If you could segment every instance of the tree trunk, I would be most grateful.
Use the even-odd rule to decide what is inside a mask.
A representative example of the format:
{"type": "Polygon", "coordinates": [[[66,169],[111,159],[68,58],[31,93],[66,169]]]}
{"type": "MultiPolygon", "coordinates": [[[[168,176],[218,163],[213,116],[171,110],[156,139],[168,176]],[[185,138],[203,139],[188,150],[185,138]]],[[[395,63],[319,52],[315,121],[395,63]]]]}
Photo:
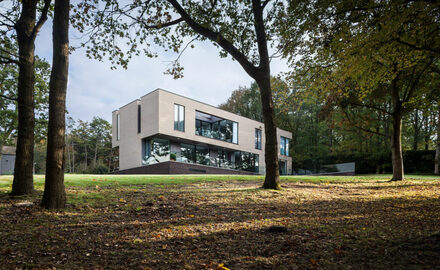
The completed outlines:
{"type": "Polygon", "coordinates": [[[87,148],[87,144],[85,144],[85,166],[84,170],[87,170],[88,165],[88,161],[87,148]]]}
{"type": "Polygon", "coordinates": [[[436,146],[435,159],[435,163],[434,174],[439,175],[440,155],[440,102],[438,102],[438,106],[439,112],[438,110],[437,128],[437,137],[436,146]]]}
{"type": "Polygon", "coordinates": [[[392,115],[393,125],[391,140],[392,159],[393,175],[391,181],[399,181],[404,180],[404,173],[403,160],[401,140],[402,116],[402,103],[399,96],[399,90],[397,84],[397,77],[392,83],[392,98],[394,110],[392,115]]]}
{"type": "Polygon", "coordinates": [[[19,72],[17,92],[18,120],[18,131],[15,166],[14,171],[14,175],[11,196],[32,194],[34,190],[33,179],[34,141],[34,128],[35,124],[34,111],[34,86],[35,82],[34,65],[34,51],[35,47],[34,42],[33,32],[36,22],[36,7],[37,1],[22,1],[22,9],[20,17],[15,26],[19,51],[19,72]]]}
{"type": "Polygon", "coordinates": [[[69,36],[68,38],[70,1],[68,0],[55,0],[54,18],[53,27],[53,64],[50,82],[49,105],[48,145],[47,149],[46,176],[45,187],[42,204],[46,209],[59,209],[65,207],[66,199],[66,195],[64,185],[64,158],[65,136],[65,111],[66,93],[68,77],[69,36]]]}
{"type": "Polygon", "coordinates": [[[70,150],[70,144],[67,144],[67,147],[66,145],[67,149],[68,163],[69,169],[69,173],[72,173],[71,159],[70,150]]]}
{"type": "Polygon", "coordinates": [[[424,138],[425,146],[425,150],[429,150],[429,144],[430,134],[431,136],[430,131],[431,133],[429,122],[429,116],[426,116],[425,121],[425,134],[424,138]]]}
{"type": "Polygon", "coordinates": [[[74,142],[72,139],[72,145],[71,143],[72,147],[72,173],[75,173],[75,151],[74,146],[74,142]]]}
{"type": "Polygon", "coordinates": [[[268,73],[267,76],[263,76],[257,83],[260,89],[262,106],[265,128],[265,152],[266,174],[264,183],[262,188],[269,189],[280,189],[278,154],[277,131],[275,123],[273,102],[272,99],[272,92],[270,84],[270,76],[268,73]]]}
{"type": "MultiPolygon", "coordinates": [[[[434,174],[438,175],[440,174],[439,172],[440,156],[440,139],[437,140],[435,155],[435,161],[434,174]]],[[[437,136],[440,136],[440,134],[439,132],[437,136]]]]}
{"type": "Polygon", "coordinates": [[[97,157],[98,144],[96,142],[94,153],[94,159],[93,168],[95,168],[96,167],[97,157]]]}
{"type": "Polygon", "coordinates": [[[263,6],[260,0],[252,0],[252,12],[254,19],[254,25],[259,58],[259,65],[255,66],[246,56],[219,32],[214,31],[194,21],[191,17],[176,0],[167,0],[174,8],[176,12],[180,14],[187,24],[196,32],[217,44],[230,54],[257,83],[260,89],[263,114],[265,126],[266,143],[265,146],[266,176],[263,188],[276,189],[280,188],[279,182],[278,159],[277,136],[276,125],[274,119],[274,112],[270,82],[270,63],[265,26],[263,16],[263,6]]]}
{"type": "Polygon", "coordinates": [[[412,149],[415,150],[419,149],[418,148],[419,134],[419,112],[417,108],[415,111],[415,116],[413,126],[414,130],[413,145],[412,149]]]}

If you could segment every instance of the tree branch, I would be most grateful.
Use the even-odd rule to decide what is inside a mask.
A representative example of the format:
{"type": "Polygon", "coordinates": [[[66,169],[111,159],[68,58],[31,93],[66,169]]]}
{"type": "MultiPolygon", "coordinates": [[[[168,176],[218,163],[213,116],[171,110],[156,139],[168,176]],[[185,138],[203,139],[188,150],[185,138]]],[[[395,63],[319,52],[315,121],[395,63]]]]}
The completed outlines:
{"type": "Polygon", "coordinates": [[[48,11],[50,7],[51,1],[52,0],[44,0],[45,2],[43,9],[42,9],[40,17],[38,21],[32,31],[31,38],[31,39],[35,40],[36,37],[41,28],[46,21],[48,17],[48,11]]]}
{"type": "Polygon", "coordinates": [[[372,130],[364,128],[353,123],[355,122],[353,121],[345,110],[342,110],[346,118],[352,125],[354,127],[365,132],[366,132],[374,134],[385,137],[385,134],[372,130]]]}
{"type": "Polygon", "coordinates": [[[397,42],[407,46],[415,50],[424,51],[428,51],[433,53],[438,54],[440,53],[440,49],[427,47],[428,46],[419,46],[406,42],[402,40],[398,37],[394,39],[397,41],[397,42]]]}
{"type": "MultiPolygon", "coordinates": [[[[4,18],[4,19],[8,21],[12,24],[12,28],[14,26],[15,22],[16,21],[14,21],[7,16],[3,14],[0,13],[0,16],[4,18]]],[[[8,24],[4,23],[2,24],[6,25],[8,24]]]]}
{"type": "Polygon", "coordinates": [[[264,1],[262,5],[261,4],[261,9],[264,10],[264,9],[271,0],[268,0],[264,1]]]}
{"type": "Polygon", "coordinates": [[[270,63],[268,50],[267,45],[267,40],[265,28],[264,29],[263,10],[260,0],[252,0],[252,7],[254,18],[255,23],[254,23],[257,41],[260,61],[259,65],[259,69],[263,69],[270,72],[270,63]]]}
{"type": "Polygon", "coordinates": [[[7,95],[0,94],[0,97],[6,99],[14,101],[17,101],[17,98],[13,97],[5,96],[7,95]]]}
{"type": "Polygon", "coordinates": [[[440,74],[440,68],[436,66],[431,65],[430,68],[433,72],[440,74]]]}
{"type": "Polygon", "coordinates": [[[19,63],[20,62],[16,60],[11,58],[0,55],[0,64],[16,64],[18,65],[19,63]]]}
{"type": "Polygon", "coordinates": [[[246,56],[233,45],[230,41],[226,39],[219,33],[215,32],[210,29],[203,26],[194,21],[190,16],[176,0],[167,0],[182,17],[184,20],[194,31],[216,43],[231,55],[235,59],[236,59],[248,74],[254,79],[257,75],[257,68],[248,60],[246,56]]]}
{"type": "Polygon", "coordinates": [[[159,30],[159,29],[167,27],[178,24],[184,20],[182,17],[171,21],[160,25],[150,25],[146,24],[144,20],[141,18],[142,14],[139,18],[136,18],[131,15],[125,11],[120,9],[116,10],[125,16],[142,24],[144,28],[149,29],[155,29],[159,30]]]}
{"type": "Polygon", "coordinates": [[[369,104],[358,103],[351,101],[349,101],[349,103],[355,106],[363,107],[371,109],[374,109],[390,115],[392,114],[385,109],[383,109],[379,107],[369,104]]]}
{"type": "Polygon", "coordinates": [[[407,102],[412,96],[422,76],[425,72],[432,64],[435,61],[429,61],[418,75],[411,85],[411,87],[408,92],[404,95],[403,102],[407,102]]]}

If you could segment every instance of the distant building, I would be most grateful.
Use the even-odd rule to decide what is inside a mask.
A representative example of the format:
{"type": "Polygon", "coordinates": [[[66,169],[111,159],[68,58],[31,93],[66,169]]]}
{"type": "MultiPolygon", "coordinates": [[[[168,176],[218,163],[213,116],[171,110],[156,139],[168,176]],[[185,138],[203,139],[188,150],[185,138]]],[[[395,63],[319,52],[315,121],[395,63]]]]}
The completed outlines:
{"type": "Polygon", "coordinates": [[[0,175],[11,174],[13,174],[14,170],[15,161],[16,155],[15,157],[16,149],[17,148],[10,146],[2,146],[0,150],[1,151],[0,160],[0,175]]]}
{"type": "MultiPolygon", "coordinates": [[[[210,105],[163,90],[157,89],[122,107],[112,112],[112,147],[119,147],[119,163],[120,173],[147,174],[189,174],[193,173],[218,174],[265,174],[266,169],[264,156],[265,150],[265,136],[263,123],[231,113],[210,105]]],[[[289,156],[289,141],[292,137],[292,133],[281,129],[277,129],[278,142],[279,148],[278,155],[281,174],[291,174],[292,160],[289,156]]]]}

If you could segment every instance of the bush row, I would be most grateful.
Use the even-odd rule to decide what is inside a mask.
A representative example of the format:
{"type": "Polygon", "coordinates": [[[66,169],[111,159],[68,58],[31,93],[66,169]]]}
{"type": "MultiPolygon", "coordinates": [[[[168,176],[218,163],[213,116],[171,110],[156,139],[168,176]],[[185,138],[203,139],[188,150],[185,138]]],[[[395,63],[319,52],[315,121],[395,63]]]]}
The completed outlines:
{"type": "MultiPolygon", "coordinates": [[[[320,170],[321,166],[331,164],[351,162],[355,162],[355,170],[356,174],[390,173],[392,173],[392,169],[391,152],[379,152],[374,154],[368,153],[357,153],[345,155],[333,156],[325,156],[315,159],[306,160],[299,164],[294,164],[294,168],[300,168],[316,172],[320,170]]],[[[435,157],[435,150],[411,150],[403,152],[404,166],[405,173],[422,174],[432,174],[434,169],[435,157]]]]}

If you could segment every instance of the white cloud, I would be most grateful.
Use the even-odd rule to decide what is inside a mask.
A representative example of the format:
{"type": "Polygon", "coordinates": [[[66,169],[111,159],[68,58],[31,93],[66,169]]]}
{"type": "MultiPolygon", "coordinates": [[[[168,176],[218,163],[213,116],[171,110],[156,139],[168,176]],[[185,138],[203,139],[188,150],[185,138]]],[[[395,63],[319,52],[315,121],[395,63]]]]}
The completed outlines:
{"type": "MultiPolygon", "coordinates": [[[[181,63],[184,68],[184,75],[182,79],[174,80],[172,76],[163,74],[173,57],[168,54],[164,54],[152,59],[140,56],[132,59],[127,70],[120,68],[111,71],[109,62],[101,62],[87,58],[82,50],[74,51],[70,56],[69,79],[67,98],[67,108],[71,117],[88,121],[94,116],[98,116],[110,121],[112,111],[157,88],[161,88],[213,105],[217,105],[223,102],[230,96],[231,92],[241,86],[248,86],[252,81],[239,64],[230,58],[219,58],[218,49],[208,42],[203,43],[196,43],[194,49],[187,49],[181,57],[181,63]]],[[[37,54],[51,61],[52,46],[51,35],[51,23],[47,22],[37,40],[36,48],[37,54]]],[[[272,75],[288,69],[283,62],[276,60],[272,65],[272,75]]]]}

